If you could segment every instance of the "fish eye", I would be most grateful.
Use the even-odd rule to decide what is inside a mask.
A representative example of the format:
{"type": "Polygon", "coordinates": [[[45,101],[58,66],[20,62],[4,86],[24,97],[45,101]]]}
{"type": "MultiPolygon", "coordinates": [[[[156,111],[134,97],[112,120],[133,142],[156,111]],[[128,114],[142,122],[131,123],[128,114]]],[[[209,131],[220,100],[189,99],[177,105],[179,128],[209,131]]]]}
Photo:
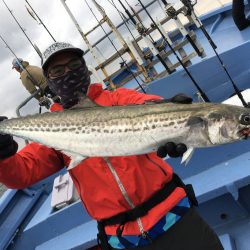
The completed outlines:
{"type": "Polygon", "coordinates": [[[246,115],[242,115],[240,119],[240,123],[244,125],[250,125],[250,115],[248,114],[246,115]]]}

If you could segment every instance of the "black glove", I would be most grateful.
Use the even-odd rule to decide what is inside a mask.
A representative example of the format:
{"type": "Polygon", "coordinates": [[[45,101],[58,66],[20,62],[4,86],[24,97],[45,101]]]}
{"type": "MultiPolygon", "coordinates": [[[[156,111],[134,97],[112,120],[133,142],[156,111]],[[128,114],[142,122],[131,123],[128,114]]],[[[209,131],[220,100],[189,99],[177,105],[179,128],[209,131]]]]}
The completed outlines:
{"type": "Polygon", "coordinates": [[[175,158],[183,156],[183,155],[187,150],[187,149],[186,145],[182,143],[178,144],[176,144],[173,142],[169,142],[164,145],[165,146],[160,146],[157,151],[157,155],[162,158],[166,157],[167,156],[175,158]]]}
{"type": "Polygon", "coordinates": [[[150,101],[145,101],[145,103],[150,103],[148,104],[155,103],[159,104],[164,103],[168,103],[185,104],[191,104],[193,100],[191,97],[185,95],[185,94],[179,93],[181,94],[178,94],[171,98],[167,99],[153,100],[154,101],[148,100],[150,101]]]}
{"type": "Polygon", "coordinates": [[[193,100],[191,97],[185,95],[185,94],[180,93],[178,94],[173,97],[169,99],[167,99],[169,103],[170,102],[180,104],[191,104],[193,100]]]}
{"type": "MultiPolygon", "coordinates": [[[[157,151],[157,155],[162,158],[167,157],[165,156],[169,155],[169,157],[173,157],[175,158],[183,156],[183,154],[187,151],[187,147],[184,143],[176,144],[173,142],[169,142],[164,145],[165,146],[160,146],[157,151]]],[[[192,98],[187,96],[184,94],[180,93],[171,98],[166,100],[162,100],[162,101],[175,103],[182,104],[191,104],[193,100],[192,99],[192,98]]]]}
{"type": "MultiPolygon", "coordinates": [[[[6,159],[7,158],[13,155],[17,152],[18,148],[18,144],[14,141],[12,136],[0,133],[0,160],[6,159]]],[[[1,116],[0,117],[0,122],[6,119],[7,119],[7,117],[1,116]]]]}

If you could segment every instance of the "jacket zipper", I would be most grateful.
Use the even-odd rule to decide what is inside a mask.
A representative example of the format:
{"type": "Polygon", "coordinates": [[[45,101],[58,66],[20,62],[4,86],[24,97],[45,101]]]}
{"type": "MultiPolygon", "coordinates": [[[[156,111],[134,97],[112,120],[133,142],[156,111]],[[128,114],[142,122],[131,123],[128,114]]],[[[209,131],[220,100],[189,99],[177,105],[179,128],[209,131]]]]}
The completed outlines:
{"type": "Polygon", "coordinates": [[[148,160],[159,168],[166,177],[167,175],[167,174],[165,170],[157,163],[155,162],[151,159],[150,158],[148,154],[146,154],[146,156],[148,160]]]}
{"type": "MultiPolygon", "coordinates": [[[[104,157],[104,159],[116,182],[124,198],[127,202],[131,208],[132,210],[135,206],[129,197],[128,194],[125,189],[120,179],[115,170],[110,161],[107,157],[104,157]]],[[[140,218],[137,218],[137,224],[139,228],[139,232],[140,230],[142,237],[146,233],[143,227],[142,222],[140,218]]]]}

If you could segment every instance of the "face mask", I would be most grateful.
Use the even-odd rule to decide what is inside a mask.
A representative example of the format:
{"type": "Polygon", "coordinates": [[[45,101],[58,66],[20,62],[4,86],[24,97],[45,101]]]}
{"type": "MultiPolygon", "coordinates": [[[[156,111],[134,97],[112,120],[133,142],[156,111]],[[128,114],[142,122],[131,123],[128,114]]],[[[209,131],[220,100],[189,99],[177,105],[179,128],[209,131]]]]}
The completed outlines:
{"type": "Polygon", "coordinates": [[[62,104],[64,108],[69,108],[77,104],[81,95],[86,95],[87,93],[88,88],[90,84],[90,75],[85,63],[81,66],[81,67],[75,70],[69,71],[66,75],[53,79],[48,79],[48,83],[49,87],[56,95],[60,96],[61,100],[61,104],[62,104]]]}

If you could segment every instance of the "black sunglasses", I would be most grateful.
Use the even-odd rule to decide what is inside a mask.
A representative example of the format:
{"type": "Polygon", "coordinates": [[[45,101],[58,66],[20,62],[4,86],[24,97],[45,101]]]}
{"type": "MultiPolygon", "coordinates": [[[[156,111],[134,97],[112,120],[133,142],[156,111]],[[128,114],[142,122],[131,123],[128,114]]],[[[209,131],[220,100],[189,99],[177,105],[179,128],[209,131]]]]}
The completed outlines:
{"type": "Polygon", "coordinates": [[[68,63],[60,65],[57,65],[49,69],[48,73],[49,75],[49,77],[59,77],[64,75],[65,73],[65,67],[66,67],[71,70],[75,70],[81,67],[83,64],[80,58],[75,58],[71,60],[68,63]]]}

